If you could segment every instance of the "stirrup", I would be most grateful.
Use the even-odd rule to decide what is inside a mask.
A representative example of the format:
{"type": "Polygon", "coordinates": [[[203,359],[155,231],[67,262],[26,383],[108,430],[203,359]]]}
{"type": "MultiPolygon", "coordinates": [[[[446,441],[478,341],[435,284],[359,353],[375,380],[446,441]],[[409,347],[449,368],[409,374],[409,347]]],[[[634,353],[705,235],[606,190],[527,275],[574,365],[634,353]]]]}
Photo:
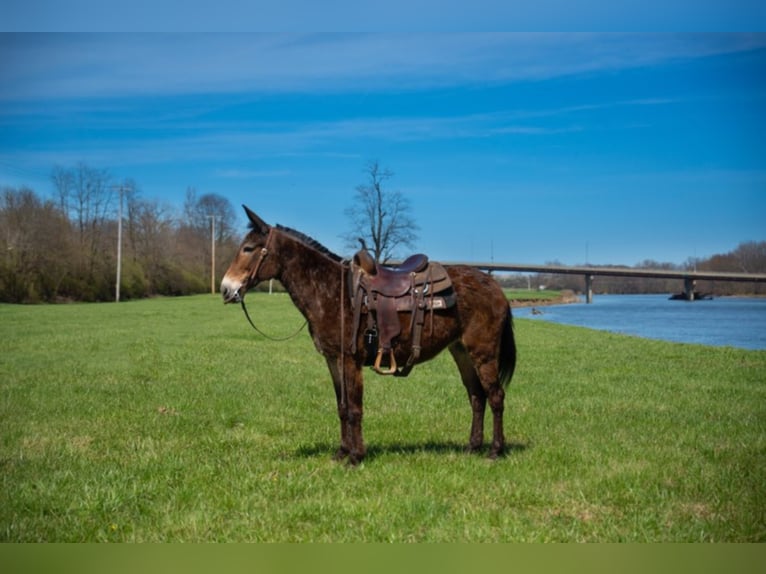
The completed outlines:
{"type": "Polygon", "coordinates": [[[378,351],[376,359],[373,368],[378,374],[385,375],[394,375],[397,371],[397,366],[396,361],[394,355],[393,349],[389,349],[390,366],[388,370],[381,370],[380,365],[384,350],[381,346],[378,351]]]}

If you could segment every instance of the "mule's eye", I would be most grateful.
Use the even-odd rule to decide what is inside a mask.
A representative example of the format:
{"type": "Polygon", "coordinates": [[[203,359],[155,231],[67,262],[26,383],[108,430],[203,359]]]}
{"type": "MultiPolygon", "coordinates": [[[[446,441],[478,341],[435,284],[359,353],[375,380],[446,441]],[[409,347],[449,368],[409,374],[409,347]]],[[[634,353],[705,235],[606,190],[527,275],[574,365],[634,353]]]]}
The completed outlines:
{"type": "Polygon", "coordinates": [[[246,253],[252,253],[255,249],[255,247],[250,245],[248,245],[243,247],[243,252],[246,253]]]}

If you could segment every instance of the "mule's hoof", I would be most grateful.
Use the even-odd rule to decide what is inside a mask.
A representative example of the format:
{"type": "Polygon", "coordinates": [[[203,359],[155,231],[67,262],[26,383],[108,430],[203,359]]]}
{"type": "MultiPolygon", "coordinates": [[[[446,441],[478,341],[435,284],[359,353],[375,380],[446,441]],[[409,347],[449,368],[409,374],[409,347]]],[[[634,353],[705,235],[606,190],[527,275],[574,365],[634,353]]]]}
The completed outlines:
{"type": "Polygon", "coordinates": [[[365,453],[358,453],[350,452],[347,461],[347,463],[351,466],[355,467],[361,464],[364,459],[365,453]]]}
{"type": "Polygon", "coordinates": [[[492,448],[489,453],[488,458],[493,461],[504,456],[505,454],[505,449],[503,448],[495,449],[497,448],[492,448]]]}
{"type": "Polygon", "coordinates": [[[481,452],[483,448],[482,444],[475,445],[469,444],[464,448],[465,453],[470,454],[477,454],[481,452]]]}
{"type": "Polygon", "coordinates": [[[338,461],[342,461],[348,457],[349,455],[349,451],[341,447],[342,448],[338,448],[333,457],[333,460],[338,461]]]}

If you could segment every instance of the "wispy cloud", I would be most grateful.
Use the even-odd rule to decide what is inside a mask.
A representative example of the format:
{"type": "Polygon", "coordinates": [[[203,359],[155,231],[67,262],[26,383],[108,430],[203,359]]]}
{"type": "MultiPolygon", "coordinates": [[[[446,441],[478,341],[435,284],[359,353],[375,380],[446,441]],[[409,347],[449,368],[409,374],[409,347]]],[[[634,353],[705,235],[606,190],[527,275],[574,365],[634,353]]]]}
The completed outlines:
{"type": "Polygon", "coordinates": [[[283,177],[288,176],[291,174],[290,170],[261,170],[234,168],[225,168],[214,171],[216,176],[224,179],[247,180],[266,178],[283,177]]]}
{"type": "Polygon", "coordinates": [[[599,70],[612,70],[766,47],[766,34],[647,34],[345,34],[295,35],[273,34],[90,34],[48,35],[0,34],[0,100],[149,96],[200,93],[253,93],[278,91],[389,90],[417,89],[429,87],[542,79],[599,70]]]}
{"type": "MultiPolygon", "coordinates": [[[[507,137],[542,137],[594,129],[592,119],[600,110],[636,106],[661,106],[675,102],[667,98],[592,103],[572,106],[509,109],[494,112],[440,116],[382,116],[293,121],[286,118],[247,120],[240,119],[193,121],[182,118],[169,118],[167,128],[163,122],[164,112],[160,111],[157,121],[141,116],[137,118],[121,109],[103,110],[94,116],[68,120],[82,129],[86,139],[79,141],[72,137],[34,149],[8,149],[5,153],[9,158],[20,157],[39,165],[67,164],[84,159],[96,165],[153,165],[177,162],[221,162],[224,166],[273,158],[301,156],[358,158],[356,142],[425,143],[507,137]],[[116,129],[120,138],[92,138],[96,133],[108,133],[116,129]]],[[[237,167],[222,167],[215,173],[219,177],[232,180],[241,180],[289,176],[291,172],[280,169],[257,169],[237,167]]],[[[51,118],[75,111],[66,112],[50,107],[51,118]]],[[[630,129],[636,126],[617,126],[609,129],[630,129]]],[[[38,122],[40,116],[33,116],[29,121],[38,122]]]]}

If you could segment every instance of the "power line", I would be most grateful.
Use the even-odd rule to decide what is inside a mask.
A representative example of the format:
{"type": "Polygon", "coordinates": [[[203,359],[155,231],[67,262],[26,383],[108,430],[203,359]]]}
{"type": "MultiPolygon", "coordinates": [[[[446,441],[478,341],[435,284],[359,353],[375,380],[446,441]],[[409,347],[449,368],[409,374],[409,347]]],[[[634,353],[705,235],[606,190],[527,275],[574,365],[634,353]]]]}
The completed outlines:
{"type": "Polygon", "coordinates": [[[215,219],[221,216],[213,214],[208,214],[207,217],[211,219],[211,294],[215,294],[215,219]]]}
{"type": "Polygon", "coordinates": [[[118,186],[112,186],[119,188],[119,204],[118,227],[117,261],[116,279],[115,298],[115,302],[120,302],[120,296],[121,271],[122,261],[122,238],[123,198],[124,188],[123,184],[118,186]]]}

